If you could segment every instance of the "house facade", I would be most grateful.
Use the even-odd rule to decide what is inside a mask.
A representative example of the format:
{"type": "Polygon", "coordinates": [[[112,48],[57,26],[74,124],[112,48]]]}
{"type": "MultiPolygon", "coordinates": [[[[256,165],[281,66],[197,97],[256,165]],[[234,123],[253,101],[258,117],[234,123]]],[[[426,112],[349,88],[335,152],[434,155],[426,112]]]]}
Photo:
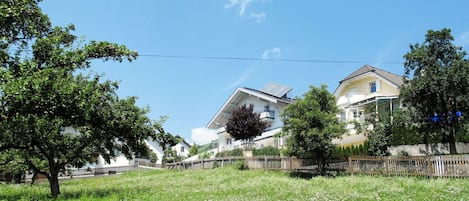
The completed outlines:
{"type": "Polygon", "coordinates": [[[189,150],[191,147],[191,145],[185,140],[181,140],[183,141],[179,143],[171,148],[172,150],[176,151],[177,155],[182,157],[183,158],[187,158],[189,155],[189,150]]]}
{"type": "Polygon", "coordinates": [[[397,111],[402,106],[399,97],[400,92],[399,88],[403,83],[403,77],[369,65],[365,65],[340,81],[338,86],[334,93],[337,102],[337,106],[343,111],[339,116],[340,120],[347,123],[348,133],[341,139],[334,140],[334,143],[341,145],[359,144],[364,142],[367,138],[363,133],[357,133],[354,127],[354,122],[359,122],[363,123],[366,119],[371,119],[377,121],[386,119],[392,121],[393,117],[393,112],[397,111]]]}
{"type": "Polygon", "coordinates": [[[282,114],[284,107],[285,107],[294,101],[290,97],[289,99],[288,94],[291,90],[291,88],[282,85],[270,83],[266,85],[263,89],[259,90],[243,87],[237,88],[216,114],[210,121],[207,126],[207,128],[216,130],[218,137],[218,152],[243,147],[242,142],[234,139],[226,131],[225,126],[233,110],[243,105],[254,105],[254,112],[259,113],[261,120],[267,122],[267,127],[263,133],[254,139],[254,146],[259,148],[267,146],[280,147],[284,146],[286,142],[284,138],[276,138],[275,135],[281,131],[283,126],[283,122],[280,115],[282,114]]]}

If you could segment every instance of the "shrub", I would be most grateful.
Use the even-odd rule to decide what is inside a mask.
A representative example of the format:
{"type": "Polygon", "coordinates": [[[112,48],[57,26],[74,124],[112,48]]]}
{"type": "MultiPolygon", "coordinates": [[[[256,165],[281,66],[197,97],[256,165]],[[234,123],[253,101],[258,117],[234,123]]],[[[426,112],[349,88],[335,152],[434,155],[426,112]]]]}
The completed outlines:
{"type": "Polygon", "coordinates": [[[248,166],[247,162],[244,160],[238,160],[240,161],[235,161],[237,162],[233,163],[233,168],[239,170],[247,170],[249,169],[248,166]]]}
{"type": "Polygon", "coordinates": [[[218,162],[217,161],[216,159],[213,163],[212,168],[218,168],[219,166],[218,162]]]}
{"type": "Polygon", "coordinates": [[[222,157],[239,156],[243,156],[243,150],[239,148],[238,148],[236,149],[235,149],[227,151],[220,152],[216,154],[216,157],[222,157]]]}
{"type": "Polygon", "coordinates": [[[202,154],[201,152],[198,156],[199,159],[205,159],[210,158],[211,154],[211,152],[203,152],[202,154]]]}
{"type": "Polygon", "coordinates": [[[258,149],[253,149],[252,152],[254,156],[280,156],[280,150],[277,148],[269,146],[258,149]]]}

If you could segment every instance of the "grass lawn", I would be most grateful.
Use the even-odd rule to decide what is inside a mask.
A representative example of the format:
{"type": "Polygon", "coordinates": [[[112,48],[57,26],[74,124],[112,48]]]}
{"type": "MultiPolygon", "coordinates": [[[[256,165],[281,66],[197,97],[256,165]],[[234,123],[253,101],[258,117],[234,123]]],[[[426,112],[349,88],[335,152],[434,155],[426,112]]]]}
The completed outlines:
{"type": "MultiPolygon", "coordinates": [[[[334,178],[316,177],[309,180],[291,177],[286,173],[274,171],[242,171],[231,168],[219,168],[221,169],[203,170],[171,171],[167,170],[141,171],[130,172],[120,175],[108,176],[60,181],[62,194],[59,200],[469,200],[469,179],[433,179],[405,177],[338,176],[334,178]]],[[[42,182],[31,187],[27,184],[15,185],[0,184],[0,200],[49,200],[49,187],[47,182],[42,182]]]]}

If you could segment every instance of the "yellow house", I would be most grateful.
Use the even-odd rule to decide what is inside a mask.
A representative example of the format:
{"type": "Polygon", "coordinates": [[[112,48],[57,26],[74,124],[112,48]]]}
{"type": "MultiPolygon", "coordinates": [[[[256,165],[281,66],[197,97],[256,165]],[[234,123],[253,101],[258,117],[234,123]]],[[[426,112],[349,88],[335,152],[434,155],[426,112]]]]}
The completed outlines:
{"type": "Polygon", "coordinates": [[[337,106],[343,111],[340,115],[340,120],[347,123],[348,134],[343,136],[343,138],[334,140],[336,144],[342,145],[359,144],[363,142],[367,139],[365,135],[361,133],[356,133],[352,122],[363,122],[367,118],[373,116],[377,121],[381,120],[377,117],[383,118],[383,114],[392,121],[392,115],[400,106],[399,96],[400,92],[399,88],[403,83],[403,77],[369,65],[365,65],[349,75],[339,82],[339,85],[334,93],[337,101],[337,106]]]}

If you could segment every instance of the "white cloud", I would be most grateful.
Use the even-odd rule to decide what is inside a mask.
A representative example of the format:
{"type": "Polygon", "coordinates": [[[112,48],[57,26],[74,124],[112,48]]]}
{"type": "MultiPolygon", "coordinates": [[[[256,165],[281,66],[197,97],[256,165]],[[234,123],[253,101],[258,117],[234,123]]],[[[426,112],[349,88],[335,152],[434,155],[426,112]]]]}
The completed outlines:
{"type": "Polygon", "coordinates": [[[272,49],[268,49],[264,51],[262,55],[262,59],[277,58],[279,58],[281,53],[281,49],[279,48],[270,48],[272,49]]]}
{"type": "Polygon", "coordinates": [[[460,45],[461,46],[465,46],[469,45],[469,31],[467,32],[462,33],[459,37],[456,38],[456,43],[460,45]]]}
{"type": "Polygon", "coordinates": [[[253,1],[251,0],[230,0],[225,4],[225,8],[229,8],[239,5],[240,11],[239,15],[242,16],[243,16],[246,9],[249,3],[253,1]]]}
{"type": "Polygon", "coordinates": [[[250,13],[250,17],[255,19],[257,23],[260,23],[266,19],[266,14],[263,12],[259,13],[250,13]]]}
{"type": "Polygon", "coordinates": [[[206,128],[193,128],[191,134],[192,141],[196,144],[201,145],[209,143],[212,141],[217,139],[218,137],[215,130],[206,128]]]}
{"type": "Polygon", "coordinates": [[[245,81],[250,77],[253,71],[251,70],[253,69],[246,69],[241,76],[240,76],[234,81],[228,84],[223,90],[225,91],[231,89],[235,87],[237,87],[245,81]]]}

